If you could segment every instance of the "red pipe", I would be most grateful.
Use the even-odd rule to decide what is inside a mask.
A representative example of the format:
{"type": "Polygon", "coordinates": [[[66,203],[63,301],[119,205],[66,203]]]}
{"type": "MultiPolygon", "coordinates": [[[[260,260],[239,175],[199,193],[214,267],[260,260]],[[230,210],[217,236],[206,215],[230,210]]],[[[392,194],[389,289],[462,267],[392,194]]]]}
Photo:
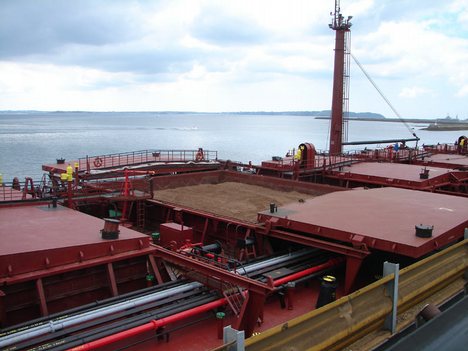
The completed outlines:
{"type": "MultiPolygon", "coordinates": [[[[211,310],[224,305],[227,303],[225,297],[212,302],[163,318],[157,320],[153,320],[145,324],[96,340],[90,342],[67,350],[68,351],[83,351],[92,350],[109,345],[116,342],[129,338],[142,333],[157,329],[168,324],[182,320],[211,310]]],[[[333,258],[324,263],[279,279],[274,282],[274,286],[282,285],[288,282],[293,281],[316,272],[339,265],[345,259],[341,258],[333,258]]]]}
{"type": "Polygon", "coordinates": [[[279,279],[275,280],[273,285],[276,287],[284,284],[288,282],[293,281],[316,272],[329,268],[335,267],[337,266],[345,260],[342,258],[333,258],[324,263],[307,269],[290,275],[279,279]]]}
{"type": "Polygon", "coordinates": [[[80,351],[91,350],[106,346],[118,341],[120,341],[145,332],[158,329],[158,328],[173,322],[179,321],[193,316],[202,313],[206,312],[226,304],[226,299],[222,298],[206,304],[163,318],[157,320],[153,320],[145,324],[96,340],[90,342],[67,350],[70,351],[80,351]]]}

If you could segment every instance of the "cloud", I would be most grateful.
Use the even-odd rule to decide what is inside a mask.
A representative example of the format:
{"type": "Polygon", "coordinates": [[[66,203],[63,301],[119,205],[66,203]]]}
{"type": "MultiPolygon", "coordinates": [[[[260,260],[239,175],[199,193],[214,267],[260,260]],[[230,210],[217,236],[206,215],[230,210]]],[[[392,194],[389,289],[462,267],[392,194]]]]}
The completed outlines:
{"type": "Polygon", "coordinates": [[[17,0],[13,1],[3,1],[0,10],[0,58],[7,59],[17,58],[22,56],[48,54],[55,54],[66,46],[76,44],[94,46],[94,47],[128,41],[141,34],[142,29],[138,21],[138,7],[131,1],[124,7],[122,1],[108,2],[97,2],[88,0],[80,1],[64,1],[44,0],[38,1],[17,0]]]}
{"type": "Polygon", "coordinates": [[[468,85],[463,85],[458,91],[456,95],[458,97],[464,97],[468,96],[468,85]]]}
{"type": "Polygon", "coordinates": [[[72,65],[76,64],[111,72],[131,72],[137,74],[158,74],[171,73],[176,74],[190,70],[194,60],[201,56],[201,52],[196,49],[189,49],[178,46],[156,47],[141,45],[129,44],[131,45],[124,45],[94,48],[75,46],[71,46],[64,49],[62,53],[52,59],[55,63],[65,65],[72,65]]]}
{"type": "Polygon", "coordinates": [[[251,45],[261,43],[265,44],[265,41],[268,39],[267,32],[251,19],[238,17],[227,12],[222,8],[218,7],[208,7],[197,16],[194,20],[191,27],[191,34],[196,38],[219,46],[234,45],[251,45]]]}
{"type": "MultiPolygon", "coordinates": [[[[152,109],[198,110],[294,109],[328,109],[331,104],[331,87],[334,49],[334,32],[328,28],[333,2],[302,0],[257,0],[253,1],[171,0],[150,1],[138,0],[67,1],[53,0],[16,0],[2,2],[0,9],[0,108],[8,109],[26,104],[31,108],[74,109],[152,109]]],[[[352,50],[368,72],[392,102],[402,113],[423,114],[422,105],[432,114],[445,114],[447,104],[464,110],[460,97],[467,95],[468,63],[467,0],[438,1],[428,0],[422,5],[420,1],[360,0],[341,1],[342,15],[352,15],[352,50]]],[[[351,97],[350,104],[356,110],[387,111],[369,96],[364,77],[352,63],[351,97]]]]}
{"type": "Polygon", "coordinates": [[[407,98],[414,98],[426,95],[429,95],[432,91],[429,89],[422,87],[412,86],[414,87],[407,87],[403,88],[399,95],[400,97],[407,98]]]}
{"type": "Polygon", "coordinates": [[[454,0],[450,6],[452,11],[457,14],[458,23],[465,26],[466,29],[468,18],[468,2],[465,0],[454,0]]]}

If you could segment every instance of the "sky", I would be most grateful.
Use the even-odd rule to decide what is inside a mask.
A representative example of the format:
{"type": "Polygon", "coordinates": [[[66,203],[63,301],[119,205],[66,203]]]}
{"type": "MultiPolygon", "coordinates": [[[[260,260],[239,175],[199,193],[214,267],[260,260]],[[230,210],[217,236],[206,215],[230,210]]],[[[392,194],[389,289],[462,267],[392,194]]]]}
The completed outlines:
{"type": "MultiPolygon", "coordinates": [[[[304,111],[329,110],[331,105],[334,46],[334,31],[329,28],[335,0],[140,0],[0,0],[0,110],[89,111],[189,111],[212,112],[249,111],[304,111]]],[[[351,51],[401,116],[415,118],[468,117],[468,0],[341,0],[341,14],[352,17],[351,51]]],[[[380,113],[387,117],[396,116],[353,61],[351,62],[350,111],[380,113]]]]}

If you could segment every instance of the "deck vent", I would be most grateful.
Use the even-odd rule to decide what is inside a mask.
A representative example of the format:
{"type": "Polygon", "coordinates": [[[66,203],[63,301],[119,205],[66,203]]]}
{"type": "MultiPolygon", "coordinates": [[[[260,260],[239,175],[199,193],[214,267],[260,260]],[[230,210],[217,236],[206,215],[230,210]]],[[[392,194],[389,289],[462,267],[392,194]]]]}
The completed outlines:
{"type": "Polygon", "coordinates": [[[422,168],[420,175],[420,179],[428,179],[429,175],[429,169],[424,168],[423,170],[422,168]]]}
{"type": "Polygon", "coordinates": [[[432,236],[433,226],[430,226],[421,224],[415,226],[416,232],[416,236],[418,237],[425,238],[429,238],[432,236]]]}
{"type": "Polygon", "coordinates": [[[102,239],[110,240],[114,239],[118,239],[119,233],[120,233],[119,228],[118,230],[120,221],[117,219],[104,218],[104,227],[101,231],[102,239]]]}

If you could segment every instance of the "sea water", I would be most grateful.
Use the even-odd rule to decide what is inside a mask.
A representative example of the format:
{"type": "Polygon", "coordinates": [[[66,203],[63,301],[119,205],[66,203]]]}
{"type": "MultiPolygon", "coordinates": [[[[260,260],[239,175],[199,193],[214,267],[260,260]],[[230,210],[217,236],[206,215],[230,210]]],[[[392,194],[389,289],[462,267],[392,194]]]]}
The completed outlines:
{"type": "MultiPolygon", "coordinates": [[[[217,114],[189,113],[125,112],[0,112],[0,171],[5,182],[11,182],[16,175],[21,180],[28,175],[36,180],[43,176],[42,165],[56,163],[56,159],[76,160],[81,157],[106,154],[151,149],[163,149],[192,150],[201,147],[207,150],[217,151],[220,159],[245,162],[252,161],[255,165],[274,156],[284,156],[287,151],[297,147],[302,142],[312,142],[318,150],[324,150],[328,148],[329,121],[306,116],[284,115],[261,115],[221,113],[217,114]]],[[[348,141],[374,140],[412,137],[406,126],[401,123],[354,121],[348,121],[348,141]]],[[[421,140],[419,144],[453,143],[457,137],[464,133],[459,131],[439,132],[420,130],[425,124],[410,124],[421,140]]],[[[348,150],[361,148],[359,146],[348,146],[348,150]]]]}

